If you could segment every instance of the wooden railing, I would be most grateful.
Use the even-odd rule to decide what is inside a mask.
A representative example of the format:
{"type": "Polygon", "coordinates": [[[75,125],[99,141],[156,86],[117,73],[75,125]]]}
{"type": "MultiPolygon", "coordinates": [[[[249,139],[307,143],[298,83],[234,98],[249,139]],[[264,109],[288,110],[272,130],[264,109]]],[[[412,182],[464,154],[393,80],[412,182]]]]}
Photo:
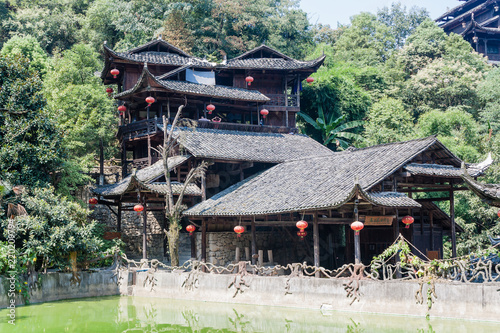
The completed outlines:
{"type": "Polygon", "coordinates": [[[276,106],[282,106],[299,107],[299,95],[295,95],[275,94],[267,94],[265,95],[271,99],[271,100],[265,103],[265,105],[276,106]]]}

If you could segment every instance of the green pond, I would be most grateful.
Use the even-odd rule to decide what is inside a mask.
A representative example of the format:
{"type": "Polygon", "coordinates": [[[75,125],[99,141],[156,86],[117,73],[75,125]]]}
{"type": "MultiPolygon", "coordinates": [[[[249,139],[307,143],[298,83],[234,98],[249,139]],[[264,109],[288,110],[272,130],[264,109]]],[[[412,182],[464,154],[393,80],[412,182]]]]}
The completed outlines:
{"type": "Polygon", "coordinates": [[[318,310],[310,310],[276,307],[185,301],[154,298],[126,297],[111,297],[89,298],[45,303],[16,308],[16,319],[15,326],[8,323],[7,310],[1,310],[0,332],[127,332],[300,332],[363,332],[368,333],[385,332],[414,332],[418,333],[445,332],[459,333],[464,332],[500,332],[499,323],[432,318],[428,321],[424,318],[343,312],[333,312],[323,313],[318,310]]]}

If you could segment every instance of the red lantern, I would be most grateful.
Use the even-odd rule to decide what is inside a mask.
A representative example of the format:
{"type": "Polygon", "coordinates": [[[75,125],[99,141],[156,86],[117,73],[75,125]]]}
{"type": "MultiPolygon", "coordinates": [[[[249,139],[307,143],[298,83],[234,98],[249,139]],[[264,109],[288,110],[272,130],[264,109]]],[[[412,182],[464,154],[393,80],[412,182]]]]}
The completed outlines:
{"type": "Polygon", "coordinates": [[[306,80],[306,81],[308,84],[312,84],[314,82],[314,78],[310,77],[309,76],[306,80]]]}
{"type": "Polygon", "coordinates": [[[242,233],[245,231],[244,227],[239,225],[234,227],[234,232],[237,233],[237,237],[240,238],[242,233]]]}
{"type": "Polygon", "coordinates": [[[497,214],[500,219],[500,209],[497,213],[497,214]]]}
{"type": "Polygon", "coordinates": [[[351,229],[355,231],[355,235],[359,235],[359,231],[363,229],[364,228],[364,224],[363,223],[359,221],[356,221],[351,224],[351,229]]]}
{"type": "Polygon", "coordinates": [[[109,87],[107,89],[106,87],[106,92],[107,92],[109,97],[111,97],[111,95],[114,91],[113,88],[109,87]]]}
{"type": "Polygon", "coordinates": [[[110,72],[113,76],[114,79],[115,77],[115,80],[120,73],[120,71],[119,70],[115,68],[116,69],[112,69],[110,72]]]}
{"type": "Polygon", "coordinates": [[[308,227],[308,223],[306,221],[302,220],[301,220],[296,223],[296,227],[302,232],[308,227]]]}
{"type": "Polygon", "coordinates": [[[263,116],[264,120],[266,117],[269,113],[270,112],[266,109],[262,109],[260,112],[260,114],[263,116]]]}
{"type": "Polygon", "coordinates": [[[414,222],[414,218],[411,216],[406,216],[402,218],[402,222],[407,226],[404,228],[409,228],[412,223],[414,222]]]}
{"type": "Polygon", "coordinates": [[[208,104],[210,105],[207,105],[206,109],[208,110],[208,114],[213,114],[211,113],[215,110],[215,106],[212,104],[208,104]]]}
{"type": "Polygon", "coordinates": [[[305,231],[298,231],[297,234],[300,238],[301,242],[303,240],[306,235],[307,237],[307,232],[305,231]]]}
{"type": "Polygon", "coordinates": [[[254,80],[255,79],[251,76],[247,76],[245,79],[246,83],[247,81],[248,86],[251,86],[251,84],[254,80]]]}
{"type": "Polygon", "coordinates": [[[136,205],[135,205],[133,209],[134,209],[135,212],[136,210],[138,217],[144,209],[143,205],[139,204],[138,204],[136,205]]]}
{"type": "Polygon", "coordinates": [[[90,208],[93,209],[96,204],[98,203],[98,199],[96,198],[90,198],[89,201],[90,208]]]}
{"type": "Polygon", "coordinates": [[[121,104],[118,108],[118,110],[120,113],[120,115],[124,115],[122,114],[127,110],[126,106],[122,105],[121,104]]]}
{"type": "Polygon", "coordinates": [[[195,231],[196,227],[195,229],[195,226],[191,224],[192,225],[188,225],[186,228],[186,231],[188,231],[190,236],[192,236],[194,231],[195,231]]]}
{"type": "Polygon", "coordinates": [[[148,103],[148,107],[150,107],[152,103],[153,104],[156,101],[154,97],[150,96],[148,97],[144,100],[148,103]]]}

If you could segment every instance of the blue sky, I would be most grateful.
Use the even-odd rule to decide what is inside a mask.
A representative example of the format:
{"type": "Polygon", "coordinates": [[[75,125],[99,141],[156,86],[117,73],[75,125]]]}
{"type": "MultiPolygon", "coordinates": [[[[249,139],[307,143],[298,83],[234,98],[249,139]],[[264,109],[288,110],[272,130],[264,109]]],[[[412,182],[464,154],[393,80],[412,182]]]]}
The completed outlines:
{"type": "MultiPolygon", "coordinates": [[[[328,24],[333,28],[337,27],[337,22],[344,24],[350,23],[349,17],[364,11],[376,13],[378,8],[389,6],[394,2],[399,2],[396,0],[309,0],[301,0],[300,7],[307,13],[311,23],[317,23],[328,24]]],[[[426,8],[430,13],[432,19],[437,18],[449,9],[459,5],[464,2],[456,0],[401,0],[400,2],[408,8],[415,6],[426,8]]]]}

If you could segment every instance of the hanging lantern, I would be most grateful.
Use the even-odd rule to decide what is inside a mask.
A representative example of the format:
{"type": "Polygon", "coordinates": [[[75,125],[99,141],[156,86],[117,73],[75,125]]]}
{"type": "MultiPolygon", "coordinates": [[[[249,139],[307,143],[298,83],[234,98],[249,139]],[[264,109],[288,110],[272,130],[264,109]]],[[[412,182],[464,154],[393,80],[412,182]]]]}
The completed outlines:
{"type": "Polygon", "coordinates": [[[479,38],[476,36],[473,37],[473,42],[476,43],[478,43],[479,38]]]}
{"type": "Polygon", "coordinates": [[[309,76],[306,80],[306,82],[310,85],[314,82],[314,78],[310,77],[309,76]]]}
{"type": "Polygon", "coordinates": [[[133,211],[136,211],[138,216],[140,216],[141,212],[144,210],[144,206],[140,204],[136,204],[138,205],[135,205],[133,209],[135,210],[133,211]]]}
{"type": "Polygon", "coordinates": [[[150,96],[148,97],[144,100],[148,103],[148,107],[150,107],[152,103],[153,104],[156,101],[154,97],[150,96]]]}
{"type": "Polygon", "coordinates": [[[462,27],[465,28],[466,28],[467,24],[464,20],[462,23],[462,27]]]}
{"type": "Polygon", "coordinates": [[[120,71],[119,70],[115,68],[116,69],[112,69],[110,72],[111,76],[112,74],[114,79],[115,77],[115,80],[120,73],[120,71]]]}
{"type": "Polygon", "coordinates": [[[245,79],[246,83],[247,81],[248,86],[251,86],[251,84],[254,80],[255,79],[251,76],[247,76],[245,79]]]}
{"type": "Polygon", "coordinates": [[[497,213],[497,214],[500,219],[500,209],[497,213]]]}
{"type": "Polygon", "coordinates": [[[118,108],[119,113],[120,111],[120,116],[124,114],[123,113],[127,110],[126,106],[122,105],[121,104],[118,108]]]}
{"type": "Polygon", "coordinates": [[[412,223],[414,222],[414,218],[411,216],[406,216],[402,218],[402,222],[407,226],[404,228],[409,228],[412,223]]]}
{"type": "Polygon", "coordinates": [[[364,224],[363,223],[359,221],[356,221],[351,224],[351,229],[355,231],[355,235],[359,235],[359,231],[363,229],[364,228],[364,224]]]}
{"type": "Polygon", "coordinates": [[[499,5],[495,5],[494,7],[494,11],[497,12],[500,10],[500,6],[499,5]]]}
{"type": "Polygon", "coordinates": [[[98,202],[98,199],[96,198],[90,198],[89,201],[90,208],[93,209],[98,202]]]}
{"type": "Polygon", "coordinates": [[[266,117],[269,113],[270,112],[266,109],[262,109],[260,112],[260,114],[263,116],[264,120],[266,117]]]}
{"type": "Polygon", "coordinates": [[[215,110],[215,106],[212,104],[208,104],[210,105],[207,105],[206,109],[208,110],[208,114],[213,114],[211,113],[215,110]]]}
{"type": "Polygon", "coordinates": [[[111,97],[111,95],[114,91],[113,88],[109,87],[107,88],[106,89],[107,94],[108,92],[108,97],[111,97]]]}
{"type": "Polygon", "coordinates": [[[188,231],[190,236],[192,236],[194,231],[196,230],[194,229],[196,229],[194,225],[191,224],[186,227],[186,231],[188,231]]]}
{"type": "Polygon", "coordinates": [[[234,227],[234,232],[237,233],[237,237],[240,238],[242,233],[245,231],[244,227],[239,225],[234,227]]]}
{"type": "Polygon", "coordinates": [[[296,223],[296,227],[302,232],[308,227],[308,223],[306,221],[302,220],[301,220],[296,223]]]}
{"type": "Polygon", "coordinates": [[[300,240],[301,242],[304,238],[305,237],[307,236],[307,232],[305,231],[298,231],[297,234],[300,238],[300,240]]]}

